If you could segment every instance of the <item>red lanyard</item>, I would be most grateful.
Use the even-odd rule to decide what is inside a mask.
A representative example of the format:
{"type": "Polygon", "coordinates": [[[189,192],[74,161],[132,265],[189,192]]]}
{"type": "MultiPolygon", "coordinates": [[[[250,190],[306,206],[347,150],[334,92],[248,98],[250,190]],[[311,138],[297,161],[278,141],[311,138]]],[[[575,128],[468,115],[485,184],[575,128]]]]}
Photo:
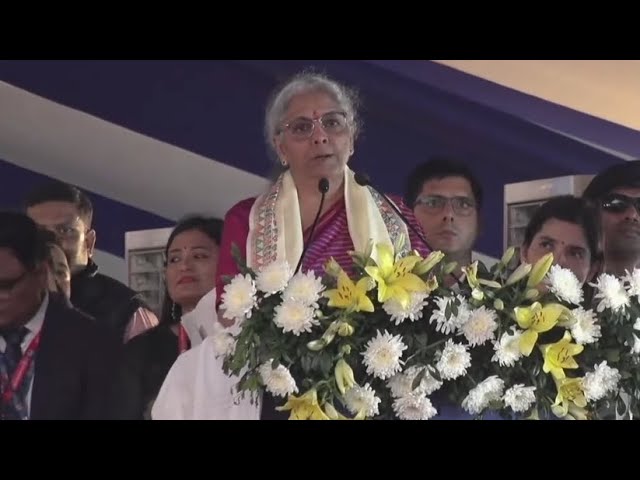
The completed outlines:
{"type": "Polygon", "coordinates": [[[0,379],[2,383],[1,387],[2,393],[2,403],[6,405],[11,403],[14,395],[18,390],[22,383],[30,367],[36,352],[39,346],[41,336],[40,331],[30,343],[18,364],[9,382],[7,376],[3,374],[0,379]]]}
{"type": "Polygon", "coordinates": [[[179,353],[180,354],[184,353],[185,352],[189,349],[190,345],[190,343],[188,335],[183,325],[179,325],[178,343],[179,353]]]}

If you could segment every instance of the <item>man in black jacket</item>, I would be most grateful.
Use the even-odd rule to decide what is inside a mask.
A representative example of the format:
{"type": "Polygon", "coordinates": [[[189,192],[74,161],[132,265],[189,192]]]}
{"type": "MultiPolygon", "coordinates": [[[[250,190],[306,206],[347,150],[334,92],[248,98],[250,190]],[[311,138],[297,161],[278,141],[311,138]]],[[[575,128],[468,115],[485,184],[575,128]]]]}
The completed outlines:
{"type": "Polygon", "coordinates": [[[593,201],[600,211],[603,241],[604,264],[601,271],[620,277],[640,266],[640,159],[631,161],[622,161],[604,170],[594,177],[583,193],[583,197],[593,201]]]}
{"type": "Polygon", "coordinates": [[[92,258],[96,241],[96,231],[92,229],[93,209],[90,199],[76,187],[58,182],[52,182],[41,186],[30,193],[26,199],[26,213],[39,225],[54,232],[57,236],[67,256],[72,273],[71,286],[71,302],[75,307],[92,316],[98,321],[111,329],[124,341],[156,325],[158,321],[155,315],[144,303],[138,294],[122,283],[98,272],[98,267],[92,258]]]}
{"type": "Polygon", "coordinates": [[[34,222],[24,214],[12,212],[0,212],[0,353],[0,418],[4,420],[49,419],[112,419],[114,394],[114,375],[119,365],[122,346],[113,332],[96,323],[94,319],[74,309],[63,295],[47,291],[47,246],[44,238],[34,222]]]}

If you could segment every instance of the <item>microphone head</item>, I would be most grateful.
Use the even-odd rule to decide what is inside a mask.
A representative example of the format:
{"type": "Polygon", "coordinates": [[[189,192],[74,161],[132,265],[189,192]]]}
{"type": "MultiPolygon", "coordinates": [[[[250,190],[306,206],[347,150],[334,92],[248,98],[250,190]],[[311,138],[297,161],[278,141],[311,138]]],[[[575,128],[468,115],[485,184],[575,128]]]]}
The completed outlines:
{"type": "Polygon", "coordinates": [[[319,191],[324,194],[328,192],[330,186],[329,182],[327,178],[322,178],[319,180],[318,187],[319,191]]]}
{"type": "Polygon", "coordinates": [[[355,181],[361,186],[367,186],[370,184],[370,180],[369,176],[365,173],[360,172],[356,172],[354,176],[355,181]]]}

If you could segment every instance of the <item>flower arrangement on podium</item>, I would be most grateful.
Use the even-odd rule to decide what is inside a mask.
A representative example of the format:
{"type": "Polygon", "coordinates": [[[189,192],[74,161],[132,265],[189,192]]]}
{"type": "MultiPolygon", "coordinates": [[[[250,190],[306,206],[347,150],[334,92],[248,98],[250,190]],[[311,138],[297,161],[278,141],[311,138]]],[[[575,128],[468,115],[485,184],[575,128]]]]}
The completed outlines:
{"type": "MultiPolygon", "coordinates": [[[[237,247],[232,250],[241,273],[227,280],[220,306],[226,317],[235,320],[234,333],[219,331],[216,341],[226,374],[238,377],[237,391],[257,401],[266,391],[279,401],[278,409],[290,412],[290,419],[384,419],[425,420],[435,417],[441,404],[453,405],[477,419],[492,411],[505,418],[598,418],[598,406],[618,397],[621,371],[611,366],[611,357],[598,347],[603,333],[594,311],[582,309],[582,288],[573,273],[554,264],[552,255],[546,255],[534,265],[522,264],[514,271],[507,270],[514,252],[512,248],[490,269],[477,261],[463,269],[463,281],[450,282],[456,265],[444,262],[442,252],[433,252],[424,259],[415,251],[402,256],[402,242],[394,246],[387,244],[370,245],[366,252],[352,252],[353,268],[347,273],[332,259],[327,262],[322,278],[309,271],[294,273],[286,262],[275,262],[256,272],[247,267],[237,247]]],[[[636,378],[624,377],[628,390],[637,385],[636,378]]]]}

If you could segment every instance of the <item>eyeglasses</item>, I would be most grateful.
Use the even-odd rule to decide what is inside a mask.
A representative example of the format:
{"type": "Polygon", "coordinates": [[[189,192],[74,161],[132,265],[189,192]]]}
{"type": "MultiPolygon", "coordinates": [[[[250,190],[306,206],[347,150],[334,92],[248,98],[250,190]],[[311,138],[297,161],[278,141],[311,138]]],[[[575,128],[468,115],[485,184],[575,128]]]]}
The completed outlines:
{"type": "Polygon", "coordinates": [[[626,211],[631,207],[634,207],[640,214],[640,198],[629,197],[629,196],[617,193],[613,193],[604,197],[601,202],[603,210],[613,213],[622,213],[626,211]]]}
{"type": "Polygon", "coordinates": [[[336,111],[329,112],[316,119],[312,119],[305,117],[298,117],[284,125],[281,130],[288,130],[292,137],[299,139],[306,139],[311,137],[314,131],[315,124],[319,123],[327,134],[337,135],[347,131],[348,125],[347,116],[345,112],[336,111]]]}
{"type": "Polygon", "coordinates": [[[414,207],[421,205],[427,210],[435,213],[440,212],[445,208],[447,204],[451,204],[453,211],[457,214],[463,216],[467,216],[474,212],[476,207],[475,201],[467,197],[462,196],[448,197],[434,195],[430,196],[417,197],[414,207]]]}

